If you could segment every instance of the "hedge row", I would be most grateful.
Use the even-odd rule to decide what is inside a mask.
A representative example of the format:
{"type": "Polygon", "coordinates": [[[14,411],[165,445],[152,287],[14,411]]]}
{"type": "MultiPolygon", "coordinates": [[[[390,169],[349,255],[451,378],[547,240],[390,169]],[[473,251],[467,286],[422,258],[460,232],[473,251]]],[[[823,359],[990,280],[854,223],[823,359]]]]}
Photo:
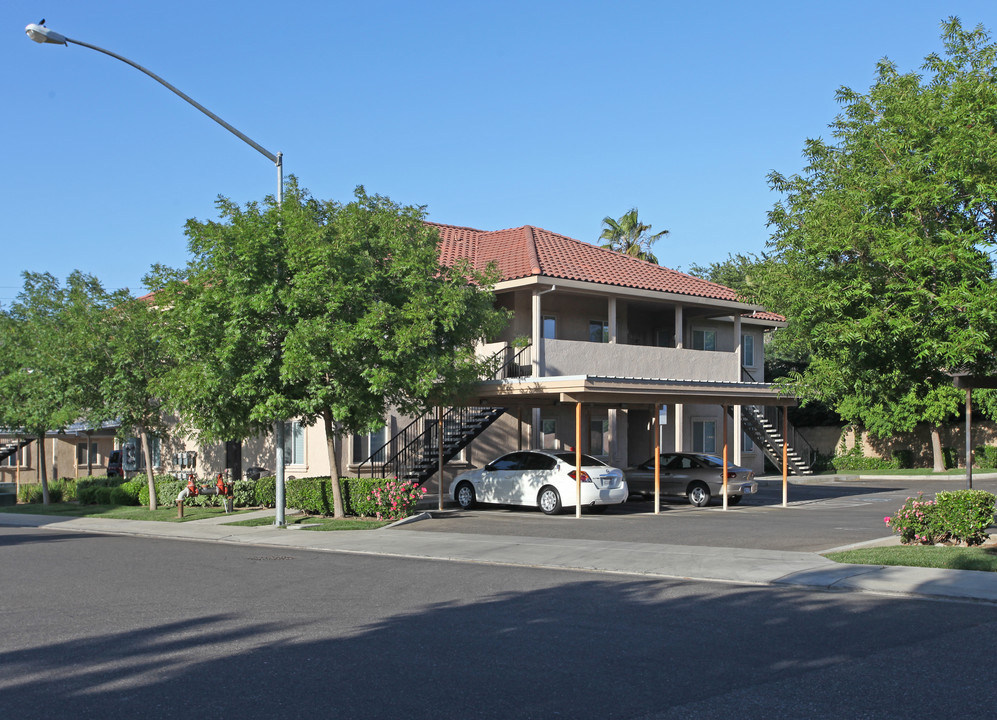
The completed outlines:
{"type": "MultiPolygon", "coordinates": [[[[76,481],[65,479],[49,483],[50,502],[77,502],[85,504],[137,505],[147,506],[149,502],[148,484],[144,475],[128,480],[118,477],[84,477],[76,481]]],[[[334,510],[330,477],[290,478],[285,483],[285,506],[313,514],[332,515],[334,510]]],[[[382,510],[373,495],[375,489],[384,486],[394,479],[366,478],[341,478],[345,513],[349,515],[372,517],[382,510]]],[[[244,480],[234,482],[234,503],[236,507],[276,507],[276,478],[270,475],[256,481],[244,480]]],[[[155,477],[157,502],[161,505],[175,504],[177,497],[186,486],[186,482],[163,474],[155,477]]],[[[21,484],[19,502],[42,502],[41,485],[21,484]]],[[[199,495],[185,499],[185,504],[200,506],[220,506],[223,498],[216,495],[199,495]]]]}

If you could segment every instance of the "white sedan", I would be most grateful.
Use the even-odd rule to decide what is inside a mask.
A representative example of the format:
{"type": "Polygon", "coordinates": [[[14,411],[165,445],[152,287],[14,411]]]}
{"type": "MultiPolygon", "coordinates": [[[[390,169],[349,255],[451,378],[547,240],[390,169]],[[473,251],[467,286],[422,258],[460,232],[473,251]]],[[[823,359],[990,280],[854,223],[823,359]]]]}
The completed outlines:
{"type": "MultiPolygon", "coordinates": [[[[449,494],[462,509],[469,509],[479,502],[539,507],[546,515],[558,514],[563,507],[574,507],[576,503],[576,456],[574,452],[531,450],[513,452],[502,456],[479,469],[460,474],[449,485],[449,494]]],[[[622,470],[610,466],[588,455],[581,455],[581,505],[593,512],[603,512],[608,505],[625,503],[629,493],[622,470]]]]}

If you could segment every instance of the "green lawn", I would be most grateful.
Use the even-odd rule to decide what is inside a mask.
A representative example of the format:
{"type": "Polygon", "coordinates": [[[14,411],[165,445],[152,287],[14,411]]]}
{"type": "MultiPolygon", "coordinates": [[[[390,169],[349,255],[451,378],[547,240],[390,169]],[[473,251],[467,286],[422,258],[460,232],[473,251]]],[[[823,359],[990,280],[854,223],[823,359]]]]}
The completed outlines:
{"type": "MultiPolygon", "coordinates": [[[[380,521],[361,518],[351,518],[339,519],[317,516],[301,515],[285,516],[285,521],[288,526],[295,525],[301,525],[303,530],[324,531],[349,530],[366,530],[384,527],[394,521],[380,521]]],[[[231,525],[254,526],[272,525],[274,521],[272,517],[253,518],[225,524],[231,525]]]]}
{"type": "MultiPolygon", "coordinates": [[[[1,512],[28,514],[36,514],[69,517],[91,517],[172,522],[182,522],[210,518],[225,514],[221,507],[200,507],[196,506],[184,507],[184,516],[182,520],[177,517],[178,512],[175,505],[160,506],[156,511],[150,511],[147,507],[108,505],[81,505],[74,503],[53,503],[47,505],[31,503],[0,507],[1,512]]],[[[235,514],[247,511],[239,510],[235,514]]]]}
{"type": "Polygon", "coordinates": [[[858,549],[826,554],[825,556],[836,562],[857,564],[903,566],[969,570],[997,572],[997,548],[917,546],[895,546],[858,549]]]}

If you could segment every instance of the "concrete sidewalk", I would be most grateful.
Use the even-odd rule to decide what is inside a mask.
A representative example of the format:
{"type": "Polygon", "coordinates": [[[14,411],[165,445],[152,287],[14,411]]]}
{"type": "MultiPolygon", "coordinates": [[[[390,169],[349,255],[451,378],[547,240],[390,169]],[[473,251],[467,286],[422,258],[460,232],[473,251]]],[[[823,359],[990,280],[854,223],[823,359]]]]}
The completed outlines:
{"type": "MultiPolygon", "coordinates": [[[[95,533],[291,549],[373,555],[611,573],[649,577],[797,587],[830,591],[857,591],[897,596],[997,603],[997,574],[971,571],[837,564],[815,553],[592,540],[418,532],[404,529],[407,522],[432,521],[427,512],[379,530],[318,532],[270,526],[244,527],[223,524],[235,518],[224,517],[181,523],[90,518],[76,518],[0,513],[0,527],[27,527],[68,532],[95,533]]],[[[238,515],[238,519],[273,515],[273,509],[238,515]]]]}

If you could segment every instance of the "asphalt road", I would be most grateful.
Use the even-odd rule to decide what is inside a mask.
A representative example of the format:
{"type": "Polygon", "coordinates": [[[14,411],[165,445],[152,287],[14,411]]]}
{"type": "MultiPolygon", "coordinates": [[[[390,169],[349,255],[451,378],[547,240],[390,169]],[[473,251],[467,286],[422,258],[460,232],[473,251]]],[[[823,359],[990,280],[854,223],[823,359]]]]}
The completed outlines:
{"type": "MultiPolygon", "coordinates": [[[[782,508],[782,484],[761,485],[758,494],[745,497],[741,504],[724,509],[715,502],[706,508],[691,507],[683,498],[663,498],[660,513],[655,516],[653,500],[633,499],[624,505],[611,507],[605,514],[576,517],[572,507],[559,516],[545,516],[536,508],[480,505],[471,511],[456,510],[434,515],[433,521],[414,523],[406,528],[426,532],[451,532],[560,538],[598,539],[683,545],[819,552],[892,536],[883,518],[894,513],[908,497],[922,492],[930,498],[938,491],[964,489],[964,477],[947,480],[885,479],[790,485],[788,507],[782,508]]],[[[974,487],[997,493],[997,480],[974,480],[974,487]]]]}
{"type": "Polygon", "coordinates": [[[299,718],[646,718],[920,718],[990,716],[997,701],[997,688],[988,670],[997,623],[997,607],[723,584],[638,579],[612,575],[65,533],[39,528],[0,528],[0,718],[299,718]]]}

